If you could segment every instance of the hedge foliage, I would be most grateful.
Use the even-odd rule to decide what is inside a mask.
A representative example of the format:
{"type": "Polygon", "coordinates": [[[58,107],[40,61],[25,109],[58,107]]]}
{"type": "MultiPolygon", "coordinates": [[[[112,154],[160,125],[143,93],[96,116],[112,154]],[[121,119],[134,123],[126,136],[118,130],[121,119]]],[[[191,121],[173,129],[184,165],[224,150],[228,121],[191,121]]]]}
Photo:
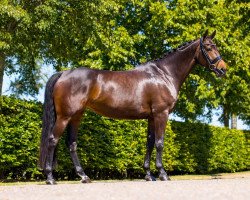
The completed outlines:
{"type": "MultiPolygon", "coordinates": [[[[168,123],[165,136],[165,143],[163,160],[166,170],[171,173],[208,173],[241,171],[250,169],[249,145],[250,133],[237,130],[215,127],[199,123],[185,123],[173,121],[168,123]]],[[[90,111],[86,112],[79,131],[78,144],[78,154],[86,173],[93,179],[124,178],[137,178],[144,177],[144,172],[142,167],[146,148],[146,133],[147,121],[143,120],[130,121],[109,119],[95,114],[90,111]]],[[[3,96],[0,99],[1,104],[0,121],[0,179],[35,179],[43,177],[37,167],[41,128],[42,104],[38,102],[25,101],[3,96]]],[[[58,165],[56,174],[58,179],[71,179],[76,177],[68,151],[64,141],[67,136],[63,136],[60,141],[58,149],[58,165]]],[[[155,172],[155,164],[154,166],[155,155],[153,155],[151,166],[155,172]]]]}

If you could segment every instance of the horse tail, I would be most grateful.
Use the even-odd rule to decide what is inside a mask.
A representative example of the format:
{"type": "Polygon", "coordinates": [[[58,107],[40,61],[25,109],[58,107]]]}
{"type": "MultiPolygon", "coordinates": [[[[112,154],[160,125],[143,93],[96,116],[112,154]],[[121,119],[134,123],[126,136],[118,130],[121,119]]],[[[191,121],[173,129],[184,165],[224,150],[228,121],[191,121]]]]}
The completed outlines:
{"type": "Polygon", "coordinates": [[[57,81],[60,77],[62,73],[62,71],[51,76],[46,85],[44,103],[43,109],[42,128],[42,132],[40,146],[39,166],[41,169],[45,170],[46,166],[46,161],[48,153],[49,143],[49,137],[53,134],[52,132],[54,125],[56,121],[56,115],[54,102],[53,97],[54,86],[57,81]]]}

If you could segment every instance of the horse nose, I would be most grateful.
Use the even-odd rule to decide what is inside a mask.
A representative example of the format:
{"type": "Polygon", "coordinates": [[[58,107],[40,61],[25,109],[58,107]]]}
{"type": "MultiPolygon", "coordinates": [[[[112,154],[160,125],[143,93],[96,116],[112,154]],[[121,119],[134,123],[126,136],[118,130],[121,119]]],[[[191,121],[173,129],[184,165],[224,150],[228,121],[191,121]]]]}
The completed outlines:
{"type": "Polygon", "coordinates": [[[220,62],[219,60],[218,67],[219,69],[224,71],[225,73],[227,69],[227,67],[226,63],[222,60],[220,62]]]}

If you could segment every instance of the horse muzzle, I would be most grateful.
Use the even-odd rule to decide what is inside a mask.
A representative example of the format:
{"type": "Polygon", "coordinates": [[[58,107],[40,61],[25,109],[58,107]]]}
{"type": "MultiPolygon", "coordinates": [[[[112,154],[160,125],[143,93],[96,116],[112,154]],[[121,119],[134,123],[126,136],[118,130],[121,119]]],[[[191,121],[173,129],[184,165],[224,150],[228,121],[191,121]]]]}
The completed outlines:
{"type": "Polygon", "coordinates": [[[213,68],[212,70],[217,76],[218,77],[222,77],[226,75],[226,70],[222,68],[222,69],[217,68],[213,68]]]}
{"type": "Polygon", "coordinates": [[[219,62],[211,65],[210,64],[210,68],[217,76],[218,77],[222,77],[226,75],[227,67],[226,68],[226,64],[223,60],[219,60],[221,61],[217,61],[219,62]]]}

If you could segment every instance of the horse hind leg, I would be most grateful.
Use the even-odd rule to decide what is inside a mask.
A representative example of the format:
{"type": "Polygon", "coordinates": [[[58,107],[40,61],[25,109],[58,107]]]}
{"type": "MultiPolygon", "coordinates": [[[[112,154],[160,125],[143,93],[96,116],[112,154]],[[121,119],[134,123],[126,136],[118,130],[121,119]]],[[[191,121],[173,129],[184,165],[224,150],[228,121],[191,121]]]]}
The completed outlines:
{"type": "Polygon", "coordinates": [[[80,181],[83,183],[89,183],[91,182],[90,179],[85,173],[80,163],[77,153],[77,134],[80,123],[80,118],[81,120],[82,113],[75,115],[70,122],[67,129],[67,133],[68,135],[66,143],[70,151],[71,158],[73,162],[75,169],[76,173],[80,176],[82,180],[80,181]]]}
{"type": "Polygon", "coordinates": [[[48,155],[46,161],[45,173],[47,177],[46,183],[51,185],[56,184],[52,171],[53,171],[53,167],[55,156],[55,150],[58,143],[59,139],[63,133],[67,125],[69,120],[67,119],[57,118],[55,124],[53,128],[53,131],[50,137],[49,138],[48,155]]]}
{"type": "Polygon", "coordinates": [[[144,163],[144,169],[146,172],[145,180],[148,181],[156,181],[155,177],[151,174],[150,168],[150,164],[151,156],[154,146],[155,142],[155,138],[154,125],[153,119],[149,119],[148,122],[148,129],[147,138],[146,153],[144,163]]]}

